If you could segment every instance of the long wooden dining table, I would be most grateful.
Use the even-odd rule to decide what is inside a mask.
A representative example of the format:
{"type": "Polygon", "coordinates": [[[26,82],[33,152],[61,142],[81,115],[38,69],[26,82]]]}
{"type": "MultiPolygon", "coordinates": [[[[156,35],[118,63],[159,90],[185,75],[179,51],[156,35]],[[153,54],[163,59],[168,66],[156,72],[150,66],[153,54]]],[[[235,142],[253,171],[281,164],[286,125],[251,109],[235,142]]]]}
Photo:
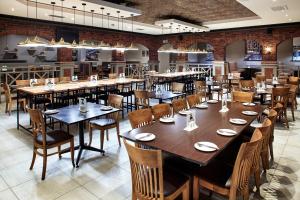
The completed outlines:
{"type": "Polygon", "coordinates": [[[208,109],[202,109],[194,108],[196,115],[196,124],[199,127],[190,132],[183,130],[186,126],[186,116],[178,114],[174,115],[175,123],[165,123],[158,121],[151,124],[121,134],[122,137],[128,140],[136,142],[144,146],[147,146],[151,148],[158,149],[198,164],[202,166],[206,165],[221,152],[246,128],[258,117],[256,116],[249,116],[242,114],[242,111],[249,110],[258,112],[259,116],[262,113],[263,109],[258,103],[254,107],[246,106],[239,102],[232,103],[228,102],[229,111],[225,113],[218,112],[221,108],[221,103],[219,102],[215,104],[208,104],[208,109]],[[194,143],[205,141],[215,143],[220,149],[213,152],[203,152],[194,148],[194,143]],[[152,133],[157,137],[153,140],[148,142],[143,142],[135,140],[135,135],[140,133],[152,133]],[[217,129],[226,129],[224,128],[236,130],[237,135],[231,137],[223,136],[217,134],[217,129]],[[248,122],[243,125],[236,125],[229,122],[230,118],[240,118],[244,119],[248,122]]]}

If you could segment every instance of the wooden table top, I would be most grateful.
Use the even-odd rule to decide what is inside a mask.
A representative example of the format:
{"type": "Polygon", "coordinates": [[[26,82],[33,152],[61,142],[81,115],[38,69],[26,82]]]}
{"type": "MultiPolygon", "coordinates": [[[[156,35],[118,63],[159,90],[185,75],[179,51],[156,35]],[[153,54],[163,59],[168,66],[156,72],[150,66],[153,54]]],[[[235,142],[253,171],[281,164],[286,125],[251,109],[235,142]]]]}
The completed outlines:
{"type": "Polygon", "coordinates": [[[16,89],[20,91],[22,92],[34,95],[42,94],[46,94],[54,92],[61,92],[69,90],[77,90],[83,88],[91,88],[105,86],[110,86],[120,84],[128,84],[138,82],[144,82],[144,79],[137,79],[127,78],[123,80],[115,79],[106,79],[98,80],[97,82],[85,81],[72,82],[66,83],[56,84],[53,89],[49,90],[48,87],[44,86],[24,87],[20,87],[16,89]]]}
{"type": "Polygon", "coordinates": [[[49,117],[69,125],[83,121],[89,120],[100,116],[106,115],[111,113],[120,111],[119,109],[115,108],[111,109],[113,110],[105,111],[101,110],[101,105],[94,103],[87,103],[87,111],[89,111],[85,113],[81,113],[79,110],[79,104],[75,105],[72,105],[57,109],[58,111],[59,109],[59,113],[50,115],[46,115],[49,117]]]}
{"type": "Polygon", "coordinates": [[[178,72],[166,73],[154,74],[150,74],[151,77],[155,77],[168,78],[172,78],[184,76],[194,75],[203,73],[204,72],[194,71],[190,71],[186,72],[178,72]]]}
{"type": "Polygon", "coordinates": [[[162,92],[162,94],[160,95],[156,94],[155,91],[147,93],[149,94],[149,98],[156,99],[160,99],[165,100],[174,98],[179,97],[185,95],[185,93],[175,93],[171,91],[166,91],[162,92]]]}
{"type": "Polygon", "coordinates": [[[232,129],[238,132],[238,136],[256,117],[257,116],[247,116],[241,113],[243,110],[252,110],[261,113],[263,109],[259,104],[253,107],[247,107],[239,103],[228,103],[229,112],[220,114],[221,104],[219,101],[217,104],[208,104],[208,109],[196,109],[196,123],[198,128],[190,132],[183,130],[186,125],[186,117],[178,114],[175,115],[175,123],[163,123],[158,121],[146,126],[121,134],[121,136],[129,140],[137,142],[135,139],[136,134],[145,132],[148,133],[152,133],[156,135],[156,139],[149,142],[138,142],[144,145],[170,153],[201,165],[206,165],[233,141],[237,136],[231,137],[221,136],[216,133],[217,129],[226,128],[232,129]],[[194,148],[194,144],[200,141],[207,141],[215,143],[220,149],[217,151],[208,153],[199,151],[194,148]],[[229,118],[241,118],[247,120],[247,124],[243,125],[235,125],[229,122],[229,118]]]}

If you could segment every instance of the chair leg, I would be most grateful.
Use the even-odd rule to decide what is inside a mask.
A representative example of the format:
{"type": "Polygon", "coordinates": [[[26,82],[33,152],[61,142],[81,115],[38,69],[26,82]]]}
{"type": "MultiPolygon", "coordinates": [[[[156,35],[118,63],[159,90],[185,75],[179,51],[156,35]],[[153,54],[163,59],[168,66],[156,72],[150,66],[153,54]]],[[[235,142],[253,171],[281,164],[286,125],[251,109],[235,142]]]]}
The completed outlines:
{"type": "Polygon", "coordinates": [[[47,164],[47,149],[44,149],[43,152],[43,163],[42,178],[40,179],[44,180],[45,179],[47,164]]]}
{"type": "Polygon", "coordinates": [[[73,167],[75,167],[74,156],[74,139],[71,139],[70,142],[70,147],[71,159],[73,167]]]}
{"type": "Polygon", "coordinates": [[[104,133],[105,135],[104,130],[100,130],[100,149],[104,150],[103,149],[104,139],[104,133]]]}
{"type": "Polygon", "coordinates": [[[60,160],[62,158],[61,153],[61,146],[58,146],[58,154],[60,160]]]}
{"type": "Polygon", "coordinates": [[[120,147],[121,145],[120,136],[119,125],[118,123],[116,126],[117,133],[117,137],[119,144],[120,147]]]}
{"type": "Polygon", "coordinates": [[[9,102],[8,107],[8,111],[9,115],[11,115],[12,103],[13,102],[9,102]]]}
{"type": "Polygon", "coordinates": [[[6,102],[5,111],[6,114],[8,111],[8,104],[10,103],[6,102]]]}
{"type": "Polygon", "coordinates": [[[287,110],[285,108],[284,114],[285,122],[288,129],[289,127],[289,125],[287,115],[287,110]]]}
{"type": "Polygon", "coordinates": [[[260,189],[260,170],[257,170],[254,172],[255,184],[258,192],[260,189]]]}
{"type": "Polygon", "coordinates": [[[183,200],[189,200],[189,183],[186,183],[185,185],[185,189],[183,190],[182,197],[183,200]]]}
{"type": "Polygon", "coordinates": [[[90,146],[92,142],[93,133],[92,135],[92,133],[93,129],[90,123],[89,128],[89,141],[88,146],[90,146]]]}
{"type": "Polygon", "coordinates": [[[243,193],[243,200],[249,200],[249,190],[250,189],[246,188],[243,193]]]}
{"type": "Polygon", "coordinates": [[[33,169],[36,157],[36,148],[34,148],[33,151],[32,161],[30,166],[30,170],[32,170],[33,169]]]}
{"type": "Polygon", "coordinates": [[[293,121],[295,121],[294,113],[294,109],[295,107],[294,103],[292,103],[291,108],[291,110],[293,121]]]}
{"type": "Polygon", "coordinates": [[[269,170],[269,156],[268,152],[264,151],[264,153],[263,151],[261,155],[263,170],[264,168],[264,171],[265,173],[268,168],[269,170]]]}
{"type": "Polygon", "coordinates": [[[106,137],[107,141],[109,141],[109,137],[108,128],[106,131],[106,137]]]}
{"type": "Polygon", "coordinates": [[[273,144],[271,141],[269,144],[270,154],[272,162],[274,159],[273,148],[273,144]]]}
{"type": "Polygon", "coordinates": [[[196,176],[194,176],[193,179],[193,200],[199,200],[199,178],[196,176]]]}

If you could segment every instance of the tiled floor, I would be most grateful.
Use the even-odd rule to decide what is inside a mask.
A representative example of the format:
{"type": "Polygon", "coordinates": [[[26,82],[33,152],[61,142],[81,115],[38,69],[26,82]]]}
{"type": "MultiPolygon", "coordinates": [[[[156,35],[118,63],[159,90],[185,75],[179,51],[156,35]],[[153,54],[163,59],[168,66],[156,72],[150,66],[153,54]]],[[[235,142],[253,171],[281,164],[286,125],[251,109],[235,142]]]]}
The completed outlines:
{"type": "MultiPolygon", "coordinates": [[[[57,199],[61,200],[72,199],[81,199],[92,200],[96,199],[111,200],[116,200],[131,199],[131,181],[129,164],[126,151],[123,145],[120,149],[117,143],[115,131],[111,131],[109,141],[105,143],[105,148],[106,154],[104,157],[97,153],[91,152],[85,152],[79,168],[73,168],[68,154],[63,155],[63,157],[60,161],[57,156],[50,157],[48,161],[47,175],[45,181],[40,180],[41,174],[42,162],[41,157],[37,157],[36,163],[32,171],[29,170],[32,153],[32,137],[25,132],[16,130],[16,114],[14,113],[10,116],[3,114],[3,104],[1,105],[0,124],[0,199],[7,200],[20,199],[25,200],[44,199],[57,199]]],[[[274,143],[275,159],[272,169],[268,170],[267,174],[263,174],[263,183],[260,189],[260,195],[257,193],[251,193],[251,199],[280,199],[284,200],[288,199],[299,200],[300,196],[300,109],[296,113],[296,122],[291,122],[289,131],[279,124],[276,126],[274,143]]],[[[130,126],[127,119],[121,122],[121,132],[130,130],[130,126]]],[[[94,132],[93,146],[99,146],[99,135],[97,131],[94,132]]],[[[22,121],[26,122],[29,119],[22,113],[22,121]]],[[[212,199],[223,199],[214,194],[212,199]]],[[[200,199],[207,199],[206,196],[200,199]]],[[[77,137],[74,141],[78,142],[77,137]]]]}

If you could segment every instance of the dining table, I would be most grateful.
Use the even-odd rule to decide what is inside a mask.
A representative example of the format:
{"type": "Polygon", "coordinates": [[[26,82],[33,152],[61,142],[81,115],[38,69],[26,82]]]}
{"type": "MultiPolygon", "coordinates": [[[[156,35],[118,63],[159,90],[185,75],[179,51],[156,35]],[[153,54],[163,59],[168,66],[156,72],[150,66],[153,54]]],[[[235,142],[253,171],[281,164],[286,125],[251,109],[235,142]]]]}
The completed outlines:
{"type": "MultiPolygon", "coordinates": [[[[83,150],[87,150],[99,152],[103,154],[105,153],[103,149],[99,149],[91,146],[86,145],[84,141],[84,126],[85,122],[90,120],[96,118],[120,111],[120,109],[114,108],[113,107],[109,110],[103,110],[102,107],[104,106],[94,103],[87,103],[87,107],[86,112],[81,112],[79,108],[79,105],[72,105],[56,109],[57,113],[46,115],[50,118],[67,125],[68,126],[72,125],[73,124],[78,124],[79,130],[79,145],[74,147],[76,150],[79,149],[78,155],[76,161],[76,167],[79,167],[79,163],[83,150]]],[[[61,152],[64,153],[66,152],[61,152]]]]}
{"type": "Polygon", "coordinates": [[[185,94],[185,93],[173,91],[163,91],[161,92],[163,93],[159,94],[154,91],[148,93],[148,97],[151,99],[155,99],[159,100],[159,104],[163,103],[163,101],[167,100],[171,100],[175,98],[181,97],[187,94],[185,94]]]}
{"type": "Polygon", "coordinates": [[[255,106],[247,106],[238,102],[228,102],[228,112],[220,112],[221,108],[221,101],[214,104],[206,104],[209,106],[205,109],[192,108],[193,112],[195,112],[195,120],[197,127],[193,130],[190,131],[184,130],[186,126],[187,122],[185,115],[177,114],[174,115],[174,122],[168,123],[162,122],[158,120],[151,124],[134,129],[130,131],[121,133],[121,137],[134,142],[138,143],[142,146],[163,150],[162,151],[182,158],[188,161],[204,166],[211,162],[214,158],[227,148],[232,141],[237,137],[256,119],[260,116],[264,108],[259,104],[255,104],[255,106]],[[217,145],[218,149],[212,152],[206,152],[197,150],[194,145],[199,142],[211,142],[217,145]],[[155,139],[148,141],[141,141],[135,138],[142,133],[151,133],[155,135],[155,139]],[[217,129],[231,129],[236,131],[236,135],[230,136],[230,137],[217,134],[217,129]],[[241,125],[237,125],[230,122],[230,118],[237,118],[246,120],[246,123],[241,125]],[[244,111],[255,111],[257,115],[246,115],[242,113],[244,111]]]}

